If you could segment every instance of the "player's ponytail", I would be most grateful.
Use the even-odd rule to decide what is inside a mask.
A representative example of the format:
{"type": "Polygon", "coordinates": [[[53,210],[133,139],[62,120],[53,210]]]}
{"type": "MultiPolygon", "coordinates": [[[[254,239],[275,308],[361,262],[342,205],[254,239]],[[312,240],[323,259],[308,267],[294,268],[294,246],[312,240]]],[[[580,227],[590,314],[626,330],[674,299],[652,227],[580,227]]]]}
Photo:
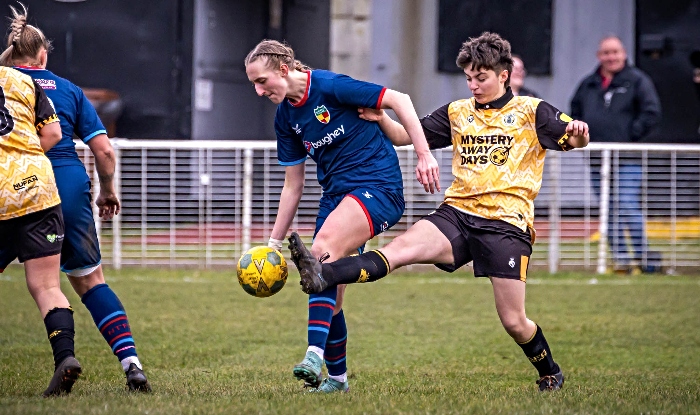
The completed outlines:
{"type": "Polygon", "coordinates": [[[308,65],[305,64],[300,61],[295,59],[294,62],[294,69],[298,71],[307,71],[311,69],[308,65]]]}
{"type": "Polygon", "coordinates": [[[293,49],[287,44],[274,40],[265,39],[259,43],[254,49],[249,52],[244,61],[246,67],[251,63],[260,59],[266,59],[267,67],[275,70],[279,69],[281,64],[285,64],[291,69],[299,71],[307,71],[311,69],[309,66],[296,59],[293,49]]]}
{"type": "Polygon", "coordinates": [[[42,48],[46,49],[48,53],[52,49],[51,44],[46,38],[40,29],[27,23],[27,8],[23,4],[18,2],[21,7],[21,12],[13,6],[9,6],[12,12],[10,27],[6,42],[6,48],[0,55],[0,65],[7,66],[13,66],[19,63],[23,63],[37,59],[38,55],[42,48]]]}

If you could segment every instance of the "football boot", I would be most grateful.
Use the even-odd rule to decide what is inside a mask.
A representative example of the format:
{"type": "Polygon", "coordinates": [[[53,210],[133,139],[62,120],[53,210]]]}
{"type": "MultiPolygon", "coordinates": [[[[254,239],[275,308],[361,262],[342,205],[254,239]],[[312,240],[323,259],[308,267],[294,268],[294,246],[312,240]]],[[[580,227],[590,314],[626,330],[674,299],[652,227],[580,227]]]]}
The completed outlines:
{"type": "Polygon", "coordinates": [[[60,363],[56,369],[47,389],[43,393],[43,397],[56,396],[63,394],[69,394],[75,381],[78,379],[82,371],[81,365],[74,356],[69,356],[60,363]]]}
{"type": "Polygon", "coordinates": [[[349,385],[348,381],[342,382],[329,378],[325,378],[318,388],[309,390],[309,392],[316,393],[326,393],[345,392],[349,392],[349,385]]]}
{"type": "Polygon", "coordinates": [[[152,391],[151,387],[143,370],[138,367],[135,363],[131,363],[128,370],[125,372],[127,385],[130,391],[143,392],[150,392],[152,391]]]}
{"type": "Polygon", "coordinates": [[[308,294],[313,294],[322,292],[328,287],[328,283],[323,279],[321,262],[313,256],[311,252],[304,245],[298,233],[292,232],[289,238],[289,248],[291,253],[291,257],[296,266],[299,271],[301,279],[300,282],[303,291],[308,294]]]}
{"type": "Polygon", "coordinates": [[[293,373],[296,378],[304,381],[306,386],[314,388],[318,388],[322,381],[322,359],[315,353],[308,350],[303,360],[293,368],[293,373]]]}
{"type": "Polygon", "coordinates": [[[561,389],[563,385],[565,378],[560,369],[557,373],[551,375],[547,375],[540,378],[536,382],[539,386],[540,392],[547,391],[553,391],[561,389]]]}

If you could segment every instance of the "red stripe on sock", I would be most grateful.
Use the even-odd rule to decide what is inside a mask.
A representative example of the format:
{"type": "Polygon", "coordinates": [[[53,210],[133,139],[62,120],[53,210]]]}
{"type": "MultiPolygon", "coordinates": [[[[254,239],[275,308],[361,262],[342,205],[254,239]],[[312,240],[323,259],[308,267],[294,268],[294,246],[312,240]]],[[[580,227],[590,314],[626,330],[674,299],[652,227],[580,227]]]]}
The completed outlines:
{"type": "Polygon", "coordinates": [[[118,339],[123,338],[121,337],[131,336],[131,332],[130,331],[121,334],[111,339],[110,346],[115,343],[118,339]]]}
{"type": "Polygon", "coordinates": [[[333,305],[327,304],[311,303],[313,304],[309,304],[309,308],[314,307],[324,307],[328,308],[332,310],[336,309],[335,308],[333,305]]]}
{"type": "Polygon", "coordinates": [[[125,316],[120,316],[106,323],[100,331],[102,333],[112,324],[118,321],[123,320],[127,320],[127,317],[125,316]]]}
{"type": "Polygon", "coordinates": [[[330,322],[318,320],[309,320],[308,322],[309,326],[310,324],[314,324],[323,325],[327,327],[330,327],[330,322]]]}
{"type": "Polygon", "coordinates": [[[324,359],[330,362],[333,362],[341,359],[346,356],[346,353],[344,353],[338,356],[329,357],[326,355],[325,354],[324,359]]]}
{"type": "Polygon", "coordinates": [[[341,347],[346,345],[347,341],[348,340],[344,340],[343,342],[335,344],[328,344],[326,345],[326,349],[341,347]]]}

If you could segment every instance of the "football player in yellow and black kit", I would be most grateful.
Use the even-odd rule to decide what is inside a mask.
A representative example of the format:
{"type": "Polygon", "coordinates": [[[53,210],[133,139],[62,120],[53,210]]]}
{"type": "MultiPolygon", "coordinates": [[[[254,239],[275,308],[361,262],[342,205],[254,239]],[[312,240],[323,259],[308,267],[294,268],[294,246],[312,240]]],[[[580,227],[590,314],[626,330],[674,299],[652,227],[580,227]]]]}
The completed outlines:
{"type": "MultiPolygon", "coordinates": [[[[458,66],[463,69],[474,98],[455,101],[438,109],[420,121],[431,148],[453,146],[453,183],[446,192],[444,202],[432,213],[422,218],[407,231],[379,250],[322,264],[310,254],[296,234],[290,236],[290,251],[301,275],[302,290],[314,293],[332,285],[376,281],[401,266],[419,263],[435,264],[438,268],[451,272],[472,261],[475,277],[489,277],[493,287],[497,312],[506,331],[519,345],[539,373],[538,385],[541,391],[561,389],[565,377],[554,360],[542,330],[525,314],[525,281],[534,238],[534,200],[540,188],[546,150],[567,150],[586,146],[589,141],[587,124],[570,118],[542,100],[525,96],[514,96],[508,84],[513,62],[509,43],[496,34],[487,32],[464,43],[457,59],[458,66]]],[[[404,128],[381,112],[364,109],[363,116],[367,119],[378,121],[382,129],[397,146],[409,144],[404,128]]]]}
{"type": "Polygon", "coordinates": [[[0,251],[11,252],[24,264],[27,286],[41,313],[53,351],[55,366],[54,375],[43,396],[51,396],[70,392],[73,384],[81,372],[81,367],[74,355],[74,327],[73,312],[67,299],[60,289],[59,260],[64,234],[64,226],[60,206],[60,200],[50,161],[44,153],[59,141],[62,135],[58,118],[51,104],[42,89],[31,77],[11,68],[0,66],[0,251]]]}

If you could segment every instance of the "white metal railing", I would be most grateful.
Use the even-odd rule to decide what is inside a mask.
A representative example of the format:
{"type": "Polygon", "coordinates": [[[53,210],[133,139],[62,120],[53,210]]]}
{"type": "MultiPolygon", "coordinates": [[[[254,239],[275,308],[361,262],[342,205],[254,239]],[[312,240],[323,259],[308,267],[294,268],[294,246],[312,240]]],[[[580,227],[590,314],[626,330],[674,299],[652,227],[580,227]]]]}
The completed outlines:
{"type": "MultiPolygon", "coordinates": [[[[111,221],[102,222],[96,217],[103,253],[103,262],[117,268],[124,266],[208,267],[233,266],[242,252],[252,245],[265,243],[271,231],[284,177],[284,170],[276,161],[275,141],[165,141],[113,139],[118,161],[115,177],[123,206],[122,214],[111,221]]],[[[649,249],[660,253],[663,267],[669,273],[700,268],[700,145],[622,144],[591,143],[586,149],[564,153],[548,152],[542,188],[536,202],[536,225],[538,235],[530,266],[555,272],[561,270],[586,270],[605,273],[614,266],[606,240],[609,219],[618,217],[620,187],[615,172],[630,153],[641,160],[642,215],[645,220],[649,249]],[[600,177],[600,193],[592,187],[590,162],[595,159],[603,160],[600,177]]],[[[411,147],[397,148],[404,177],[406,210],[401,221],[390,230],[369,242],[370,247],[382,246],[441,203],[442,195],[427,195],[413,177],[415,157],[411,147]]],[[[314,163],[308,160],[306,188],[292,228],[311,236],[321,190],[316,181],[314,163]]],[[[433,152],[441,165],[441,184],[444,191],[451,182],[451,149],[433,152]]],[[[78,147],[89,171],[93,174],[93,193],[99,186],[89,148],[79,143],[78,147]]]]}

